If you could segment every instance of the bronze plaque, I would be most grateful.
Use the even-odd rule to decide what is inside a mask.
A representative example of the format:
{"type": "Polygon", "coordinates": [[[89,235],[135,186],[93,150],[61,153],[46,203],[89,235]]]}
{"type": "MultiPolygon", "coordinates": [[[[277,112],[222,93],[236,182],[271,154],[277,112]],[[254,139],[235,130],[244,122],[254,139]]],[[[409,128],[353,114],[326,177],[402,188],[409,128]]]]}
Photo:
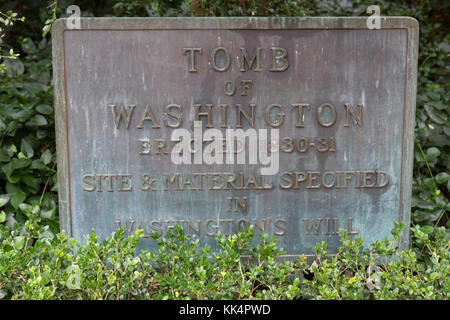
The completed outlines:
{"type": "MultiPolygon", "coordinates": [[[[413,18],[382,18],[380,30],[368,29],[364,18],[82,18],[80,29],[69,29],[64,19],[56,21],[52,31],[56,105],[58,170],[61,228],[79,240],[93,228],[103,237],[122,225],[130,232],[141,227],[147,236],[152,232],[164,234],[176,224],[181,225],[189,236],[213,246],[215,233],[232,234],[249,225],[280,238],[279,245],[288,252],[287,256],[310,255],[315,244],[324,239],[332,252],[339,246],[338,230],[343,227],[352,235],[362,235],[367,244],[390,235],[394,219],[409,224],[417,57],[418,25],[413,18]]],[[[152,248],[153,242],[147,238],[141,243],[143,247],[152,248]]],[[[401,238],[401,248],[408,246],[407,234],[401,238]]]]}

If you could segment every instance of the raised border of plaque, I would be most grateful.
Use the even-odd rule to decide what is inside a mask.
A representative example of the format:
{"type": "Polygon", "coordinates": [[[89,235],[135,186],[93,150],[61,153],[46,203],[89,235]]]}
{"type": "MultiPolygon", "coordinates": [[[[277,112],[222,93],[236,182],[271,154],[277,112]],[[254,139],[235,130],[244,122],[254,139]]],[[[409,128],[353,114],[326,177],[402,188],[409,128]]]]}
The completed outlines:
{"type": "MultiPolygon", "coordinates": [[[[81,30],[177,30],[194,29],[198,30],[217,29],[255,29],[259,30],[308,29],[363,29],[367,30],[367,17],[253,17],[232,18],[219,18],[81,18],[81,30]]],[[[419,25],[415,19],[407,17],[381,17],[381,29],[403,29],[407,31],[406,66],[406,77],[404,92],[404,101],[401,166],[400,194],[398,220],[409,226],[410,222],[410,211],[412,184],[415,114],[419,25]]],[[[59,206],[60,228],[66,232],[69,236],[73,236],[72,219],[73,214],[70,193],[70,172],[68,128],[69,124],[67,105],[64,36],[66,31],[75,31],[67,26],[67,19],[59,19],[53,24],[52,31],[53,61],[53,79],[55,87],[55,116],[58,174],[59,206]]],[[[407,249],[409,245],[409,229],[405,229],[399,240],[399,250],[407,249]]],[[[284,256],[290,258],[297,258],[297,253],[284,256]]]]}

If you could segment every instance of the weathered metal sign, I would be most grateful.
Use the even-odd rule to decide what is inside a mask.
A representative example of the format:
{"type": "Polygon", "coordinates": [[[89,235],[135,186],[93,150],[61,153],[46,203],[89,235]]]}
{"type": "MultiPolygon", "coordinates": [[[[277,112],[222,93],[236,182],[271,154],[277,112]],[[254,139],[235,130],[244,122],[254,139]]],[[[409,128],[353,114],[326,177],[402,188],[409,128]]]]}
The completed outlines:
{"type": "MultiPolygon", "coordinates": [[[[121,226],[132,232],[137,228],[143,228],[146,235],[155,232],[164,234],[176,224],[181,225],[189,236],[200,238],[202,243],[213,244],[216,232],[228,234],[240,231],[250,224],[279,238],[279,245],[287,251],[289,256],[310,255],[315,244],[324,239],[332,251],[338,247],[338,229],[344,228],[352,235],[360,235],[369,243],[389,235],[395,219],[409,224],[416,80],[418,28],[417,22],[409,18],[381,18],[381,30],[368,30],[365,18],[184,18],[180,19],[114,18],[83,18],[79,29],[70,29],[64,20],[57,20],[52,31],[55,88],[59,197],[61,225],[71,236],[81,239],[94,228],[99,235],[106,235],[121,226]]],[[[408,237],[401,238],[401,248],[407,245],[408,237]]],[[[151,240],[144,239],[143,246],[151,247],[151,240]]]]}

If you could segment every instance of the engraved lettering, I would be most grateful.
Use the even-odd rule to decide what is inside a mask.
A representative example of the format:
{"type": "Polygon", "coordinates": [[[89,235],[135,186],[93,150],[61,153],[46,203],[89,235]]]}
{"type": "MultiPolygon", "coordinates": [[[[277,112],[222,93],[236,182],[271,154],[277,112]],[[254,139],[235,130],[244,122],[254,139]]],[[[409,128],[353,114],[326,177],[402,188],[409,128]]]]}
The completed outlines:
{"type": "Polygon", "coordinates": [[[315,235],[318,235],[319,231],[320,223],[321,225],[322,218],[318,218],[316,219],[303,219],[306,231],[306,235],[310,235],[311,232],[314,232],[315,235]]]}
{"type": "Polygon", "coordinates": [[[214,107],[210,104],[205,104],[205,106],[207,110],[206,112],[201,112],[202,105],[200,104],[196,104],[194,105],[195,111],[195,119],[196,121],[200,121],[200,117],[207,117],[207,123],[206,127],[208,128],[212,128],[213,127],[212,122],[212,109],[214,107]]]}
{"type": "Polygon", "coordinates": [[[84,183],[88,186],[83,186],[83,191],[90,192],[92,192],[96,190],[96,183],[91,180],[93,180],[95,179],[95,175],[84,175],[82,178],[83,183],[84,183]]]}
{"type": "Polygon", "coordinates": [[[241,64],[240,71],[245,73],[246,69],[245,67],[246,63],[250,71],[255,63],[256,63],[256,67],[255,67],[254,71],[258,72],[262,71],[261,66],[260,68],[261,51],[262,49],[263,48],[259,47],[255,49],[255,53],[253,57],[250,59],[249,58],[247,50],[244,48],[240,48],[241,52],[241,64]]]}
{"type": "Polygon", "coordinates": [[[123,106],[121,106],[119,115],[117,114],[115,105],[108,105],[109,109],[110,107],[113,114],[113,115],[115,123],[117,129],[119,129],[120,121],[123,118],[125,122],[127,130],[128,128],[130,123],[131,117],[136,106],[134,105],[129,105],[128,107],[129,111],[127,112],[123,106]]]}
{"type": "Polygon", "coordinates": [[[293,110],[297,109],[297,122],[296,127],[301,128],[305,127],[304,126],[304,116],[303,109],[305,108],[308,110],[312,109],[311,108],[309,104],[292,104],[291,107],[293,110]]]}
{"type": "Polygon", "coordinates": [[[281,72],[286,70],[289,66],[288,59],[287,61],[287,56],[288,54],[286,49],[277,47],[273,47],[271,48],[272,52],[272,67],[269,71],[276,72],[281,72]]]}
{"type": "Polygon", "coordinates": [[[215,70],[221,72],[227,71],[230,66],[230,56],[225,47],[217,47],[217,48],[213,49],[210,60],[211,64],[214,69],[215,70]],[[221,61],[222,66],[218,66],[217,63],[217,58],[218,54],[221,61]]]}
{"type": "Polygon", "coordinates": [[[169,122],[168,120],[164,120],[164,123],[166,127],[173,128],[179,128],[182,124],[182,117],[181,106],[176,104],[171,104],[166,107],[165,111],[168,117],[172,118],[173,119],[177,121],[174,123],[169,122]],[[174,109],[178,110],[178,113],[174,113],[173,114],[172,109],[174,109]]]}
{"type": "Polygon", "coordinates": [[[241,116],[243,115],[244,117],[248,122],[252,128],[254,127],[254,123],[255,109],[256,105],[252,104],[249,105],[251,111],[251,115],[247,114],[242,108],[242,105],[240,104],[236,104],[237,109],[238,113],[237,116],[238,122],[236,127],[238,128],[242,128],[241,116]]]}
{"type": "Polygon", "coordinates": [[[344,127],[350,127],[349,120],[349,113],[360,129],[362,126],[362,110],[363,106],[362,104],[358,104],[357,106],[358,110],[358,115],[351,106],[350,104],[345,104],[344,106],[346,111],[344,127]]]}
{"type": "Polygon", "coordinates": [[[274,230],[274,232],[273,233],[278,236],[282,236],[286,235],[287,231],[287,224],[288,224],[286,219],[277,219],[274,221],[274,225],[278,230],[274,230]]]}
{"type": "Polygon", "coordinates": [[[184,54],[185,56],[188,52],[189,54],[189,58],[188,71],[192,73],[197,72],[196,65],[195,53],[199,52],[201,56],[202,52],[202,48],[184,48],[184,54]]]}
{"type": "Polygon", "coordinates": [[[236,87],[234,83],[234,81],[226,81],[224,84],[224,93],[229,96],[233,96],[234,95],[236,91],[236,87]]]}
{"type": "Polygon", "coordinates": [[[276,115],[277,120],[276,122],[272,122],[271,117],[272,109],[277,109],[282,110],[282,106],[281,105],[273,104],[266,108],[265,118],[267,123],[268,124],[272,127],[276,128],[280,127],[283,123],[284,121],[285,113],[283,112],[277,112],[276,115]]]}
{"type": "Polygon", "coordinates": [[[319,106],[317,114],[317,119],[320,125],[324,127],[330,127],[335,124],[336,120],[336,111],[333,105],[332,105],[328,103],[322,104],[324,105],[319,106]],[[328,121],[324,120],[324,114],[325,110],[329,110],[327,118],[332,117],[328,121]]]}
{"type": "Polygon", "coordinates": [[[137,127],[138,129],[142,129],[143,127],[144,121],[151,121],[152,123],[152,128],[160,128],[160,126],[157,122],[151,107],[152,106],[148,105],[147,106],[145,110],[143,118],[139,125],[137,127]]]}
{"type": "Polygon", "coordinates": [[[247,91],[253,84],[253,80],[241,80],[241,86],[242,90],[241,92],[241,96],[247,96],[247,91]]]}

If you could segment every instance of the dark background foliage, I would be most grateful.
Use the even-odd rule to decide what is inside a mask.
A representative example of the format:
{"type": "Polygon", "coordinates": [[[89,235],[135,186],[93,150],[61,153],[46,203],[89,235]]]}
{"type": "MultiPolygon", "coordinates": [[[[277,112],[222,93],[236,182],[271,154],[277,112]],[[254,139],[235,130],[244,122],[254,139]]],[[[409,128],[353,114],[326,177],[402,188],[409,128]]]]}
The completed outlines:
{"type": "MultiPolygon", "coordinates": [[[[44,25],[50,25],[54,18],[66,16],[65,9],[72,4],[79,5],[83,16],[304,16],[328,15],[333,16],[367,16],[366,8],[374,2],[370,0],[340,1],[334,0],[312,1],[296,1],[214,0],[210,1],[194,0],[176,0],[158,1],[144,0],[50,1],[16,0],[0,4],[0,12],[14,11],[26,21],[18,21],[3,30],[2,55],[6,55],[12,49],[21,56],[16,59],[4,59],[6,70],[0,79],[0,194],[10,202],[4,205],[5,214],[18,221],[23,221],[27,218],[19,208],[19,204],[39,205],[42,210],[56,210],[55,146],[51,73],[51,46],[49,42],[50,35],[42,36],[44,25]]],[[[429,0],[403,1],[375,1],[380,7],[382,15],[403,15],[415,17],[420,22],[420,40],[415,149],[412,219],[414,224],[427,226],[426,230],[432,232],[435,226],[448,226],[450,178],[450,163],[449,146],[450,142],[448,57],[449,53],[449,2],[429,0]]],[[[45,214],[53,230],[57,231],[57,216],[54,212],[45,214]]]]}
{"type": "Polygon", "coordinates": [[[305,1],[261,0],[169,0],[163,1],[141,0],[79,0],[75,1],[59,0],[15,0],[0,3],[1,50],[0,71],[0,242],[11,236],[17,247],[26,247],[30,228],[35,231],[33,240],[50,237],[59,232],[56,169],[51,52],[49,28],[56,18],[67,16],[66,9],[72,3],[80,7],[82,16],[291,16],[368,16],[366,10],[369,5],[378,4],[383,16],[410,16],[416,18],[420,25],[420,36],[414,162],[413,201],[411,210],[412,222],[418,229],[411,229],[411,248],[424,263],[432,263],[433,256],[427,253],[423,233],[432,240],[438,237],[438,227],[450,233],[450,222],[448,217],[450,186],[450,175],[449,66],[448,61],[450,46],[449,22],[450,2],[434,0],[409,0],[387,1],[359,0],[309,0],[305,1]]]}

